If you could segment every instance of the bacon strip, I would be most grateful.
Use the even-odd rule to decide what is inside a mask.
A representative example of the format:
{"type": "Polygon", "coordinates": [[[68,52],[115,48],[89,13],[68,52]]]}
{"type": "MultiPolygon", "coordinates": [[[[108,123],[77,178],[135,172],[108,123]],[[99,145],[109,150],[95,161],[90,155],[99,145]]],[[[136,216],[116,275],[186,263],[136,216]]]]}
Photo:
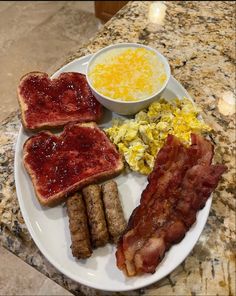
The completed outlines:
{"type": "Polygon", "coordinates": [[[182,240],[188,230],[195,221],[197,212],[204,206],[211,193],[217,185],[222,174],[227,168],[223,165],[211,165],[213,154],[213,147],[211,143],[199,135],[191,134],[192,145],[187,149],[176,137],[169,135],[164,146],[159,152],[156,158],[154,169],[148,178],[148,184],[141,196],[140,204],[133,212],[129,220],[126,230],[118,243],[116,255],[118,268],[122,270],[129,276],[145,273],[154,273],[157,266],[163,258],[166,251],[174,244],[182,240]]]}

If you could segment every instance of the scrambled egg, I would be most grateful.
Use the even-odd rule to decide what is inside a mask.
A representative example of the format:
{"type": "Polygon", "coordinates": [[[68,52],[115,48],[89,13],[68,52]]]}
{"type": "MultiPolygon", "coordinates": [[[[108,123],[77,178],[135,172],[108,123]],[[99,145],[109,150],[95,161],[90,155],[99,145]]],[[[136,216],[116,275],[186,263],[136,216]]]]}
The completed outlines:
{"type": "Polygon", "coordinates": [[[152,103],[147,110],[144,110],[137,113],[134,119],[128,120],[114,119],[112,127],[105,130],[106,133],[112,142],[117,146],[132,170],[139,172],[146,175],[152,171],[156,154],[163,145],[168,134],[172,134],[179,138],[186,145],[190,144],[190,135],[192,132],[197,133],[203,133],[208,132],[212,129],[198,118],[199,111],[193,103],[185,97],[183,100],[176,99],[169,102],[163,99],[157,102],[152,103]]]}

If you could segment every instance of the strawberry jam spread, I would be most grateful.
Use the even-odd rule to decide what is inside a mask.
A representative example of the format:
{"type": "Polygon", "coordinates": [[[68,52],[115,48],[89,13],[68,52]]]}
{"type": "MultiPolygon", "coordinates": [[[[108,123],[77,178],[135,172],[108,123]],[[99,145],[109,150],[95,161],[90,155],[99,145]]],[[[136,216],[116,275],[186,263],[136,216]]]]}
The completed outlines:
{"type": "Polygon", "coordinates": [[[33,73],[24,78],[20,86],[20,95],[28,109],[25,112],[25,119],[27,124],[27,128],[33,129],[44,122],[44,125],[51,125],[53,126],[62,125],[70,121],[86,122],[89,121],[97,121],[101,118],[102,112],[102,108],[100,104],[93,95],[87,83],[85,75],[79,73],[69,72],[67,73],[63,73],[56,79],[50,79],[46,73],[35,74],[33,73]]]}
{"type": "Polygon", "coordinates": [[[94,176],[96,182],[96,176],[114,170],[120,160],[120,156],[116,149],[106,136],[104,132],[97,127],[91,127],[68,124],[64,131],[59,137],[47,132],[41,132],[37,135],[32,137],[26,142],[24,146],[25,162],[30,169],[31,175],[39,192],[44,198],[48,198],[53,195],[68,188],[76,183],[89,177],[94,176]]]}

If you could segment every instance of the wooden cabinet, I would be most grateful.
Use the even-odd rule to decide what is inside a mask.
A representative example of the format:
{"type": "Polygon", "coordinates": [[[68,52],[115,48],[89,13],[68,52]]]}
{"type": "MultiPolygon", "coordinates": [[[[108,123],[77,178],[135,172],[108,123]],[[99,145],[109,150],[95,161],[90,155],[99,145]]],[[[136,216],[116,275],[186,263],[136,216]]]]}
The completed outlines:
{"type": "Polygon", "coordinates": [[[126,4],[129,2],[127,1],[95,1],[95,13],[96,17],[100,19],[102,22],[106,22],[118,11],[126,4]]]}

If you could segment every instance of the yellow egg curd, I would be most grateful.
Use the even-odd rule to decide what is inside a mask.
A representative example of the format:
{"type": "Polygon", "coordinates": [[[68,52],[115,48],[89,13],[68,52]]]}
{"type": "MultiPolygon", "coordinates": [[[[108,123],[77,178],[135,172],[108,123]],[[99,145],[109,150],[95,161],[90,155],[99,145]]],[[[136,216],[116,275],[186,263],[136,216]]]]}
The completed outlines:
{"type": "Polygon", "coordinates": [[[163,85],[167,78],[163,64],[154,52],[144,48],[134,48],[121,48],[113,49],[100,55],[91,66],[89,72],[89,77],[94,88],[103,95],[115,100],[132,101],[136,101],[144,99],[156,93],[163,85]]]}
{"type": "Polygon", "coordinates": [[[152,103],[147,110],[144,110],[137,113],[134,119],[126,120],[114,120],[112,125],[113,126],[105,130],[106,133],[110,139],[118,148],[120,152],[124,157],[130,168],[135,171],[145,174],[149,174],[153,169],[155,157],[160,149],[163,145],[168,134],[174,135],[187,145],[190,145],[190,137],[191,133],[206,133],[211,131],[211,128],[199,119],[199,111],[191,101],[186,98],[182,100],[176,99],[169,102],[165,100],[162,100],[152,103]]]}

